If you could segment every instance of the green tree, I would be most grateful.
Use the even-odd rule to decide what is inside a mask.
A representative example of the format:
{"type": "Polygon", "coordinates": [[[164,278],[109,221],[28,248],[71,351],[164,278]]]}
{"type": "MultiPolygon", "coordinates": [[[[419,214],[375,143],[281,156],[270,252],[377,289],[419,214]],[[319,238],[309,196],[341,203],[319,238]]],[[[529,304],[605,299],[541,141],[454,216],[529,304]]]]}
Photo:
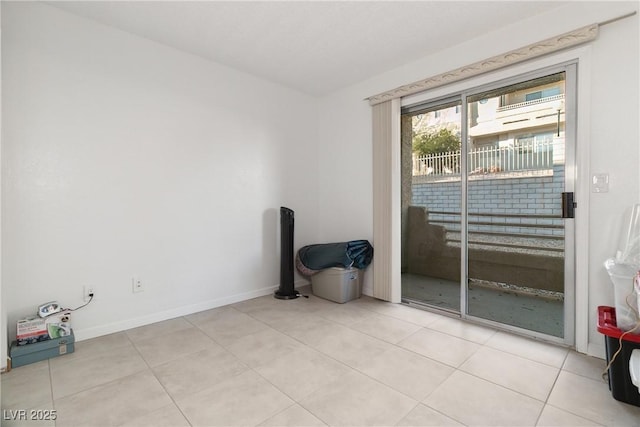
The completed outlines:
{"type": "Polygon", "coordinates": [[[416,135],[413,139],[413,151],[420,155],[424,155],[437,153],[454,152],[460,150],[461,146],[461,141],[459,137],[450,130],[445,128],[443,128],[437,131],[416,135]]]}

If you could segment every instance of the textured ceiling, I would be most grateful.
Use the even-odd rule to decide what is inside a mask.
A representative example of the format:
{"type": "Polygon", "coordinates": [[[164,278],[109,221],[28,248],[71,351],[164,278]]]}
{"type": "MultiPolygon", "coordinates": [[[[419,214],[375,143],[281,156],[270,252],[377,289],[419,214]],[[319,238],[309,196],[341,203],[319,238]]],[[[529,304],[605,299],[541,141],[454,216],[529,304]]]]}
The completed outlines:
{"type": "Polygon", "coordinates": [[[313,95],[326,94],[504,26],[562,6],[563,2],[547,1],[380,1],[283,1],[139,1],[56,1],[47,3],[53,6],[217,62],[313,95]]]}

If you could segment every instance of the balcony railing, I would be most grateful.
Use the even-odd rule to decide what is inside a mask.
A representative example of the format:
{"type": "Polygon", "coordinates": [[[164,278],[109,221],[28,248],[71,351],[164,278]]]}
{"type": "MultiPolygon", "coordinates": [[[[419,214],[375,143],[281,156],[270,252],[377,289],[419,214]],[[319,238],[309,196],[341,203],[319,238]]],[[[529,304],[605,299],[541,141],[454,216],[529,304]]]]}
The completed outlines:
{"type": "MultiPolygon", "coordinates": [[[[467,159],[467,167],[471,175],[503,172],[550,169],[553,165],[553,141],[532,141],[521,143],[515,146],[478,148],[469,152],[467,159]]],[[[413,156],[413,176],[431,176],[435,177],[460,175],[460,161],[461,151],[431,154],[422,156],[413,156]]]]}
{"type": "Polygon", "coordinates": [[[498,113],[504,111],[517,109],[533,105],[546,103],[551,102],[564,100],[564,94],[554,95],[549,97],[539,98],[539,99],[512,104],[496,108],[498,113]]]}

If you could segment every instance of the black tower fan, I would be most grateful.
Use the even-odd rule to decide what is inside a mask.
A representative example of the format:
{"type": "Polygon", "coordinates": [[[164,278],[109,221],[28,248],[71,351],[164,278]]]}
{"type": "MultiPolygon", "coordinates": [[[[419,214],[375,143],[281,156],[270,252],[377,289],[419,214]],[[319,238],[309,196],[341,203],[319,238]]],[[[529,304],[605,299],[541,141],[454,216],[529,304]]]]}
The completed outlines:
{"type": "Polygon", "coordinates": [[[299,292],[294,289],[294,258],[293,251],[294,229],[294,211],[285,207],[280,207],[281,234],[281,255],[280,278],[280,285],[278,290],[274,292],[274,297],[280,299],[294,299],[300,296],[299,292]]]}

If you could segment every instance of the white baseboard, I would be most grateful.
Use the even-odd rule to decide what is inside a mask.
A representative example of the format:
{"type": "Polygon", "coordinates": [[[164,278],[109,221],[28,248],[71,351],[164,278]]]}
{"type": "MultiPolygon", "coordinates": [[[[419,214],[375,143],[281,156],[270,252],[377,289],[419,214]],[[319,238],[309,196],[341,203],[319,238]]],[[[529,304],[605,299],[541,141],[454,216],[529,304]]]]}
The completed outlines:
{"type": "Polygon", "coordinates": [[[362,292],[363,295],[370,296],[372,297],[373,295],[373,291],[372,286],[367,286],[366,283],[363,287],[362,292]]]}
{"type": "Polygon", "coordinates": [[[606,359],[606,352],[605,345],[603,344],[589,343],[587,347],[587,355],[603,359],[606,359]]]}
{"type": "MultiPolygon", "coordinates": [[[[168,310],[139,317],[111,323],[104,325],[83,329],[74,329],[74,333],[76,341],[81,341],[106,335],[134,328],[199,312],[255,298],[272,294],[280,287],[277,285],[247,292],[228,296],[168,310]]],[[[294,283],[294,286],[304,286],[310,282],[299,280],[294,283]]]]}

